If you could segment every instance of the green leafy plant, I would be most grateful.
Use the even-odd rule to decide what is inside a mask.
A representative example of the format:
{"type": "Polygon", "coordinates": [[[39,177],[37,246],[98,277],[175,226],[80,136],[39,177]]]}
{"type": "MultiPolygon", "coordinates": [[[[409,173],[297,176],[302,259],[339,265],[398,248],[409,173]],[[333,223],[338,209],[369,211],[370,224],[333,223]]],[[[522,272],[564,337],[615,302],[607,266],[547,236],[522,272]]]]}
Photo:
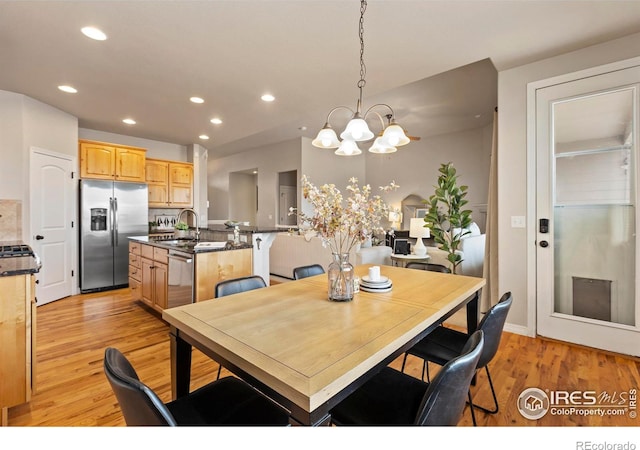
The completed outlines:
{"type": "Polygon", "coordinates": [[[189,227],[186,223],[182,222],[178,222],[175,226],[175,229],[178,230],[188,230],[189,228],[189,227]]]}
{"type": "Polygon", "coordinates": [[[472,224],[471,211],[463,208],[468,202],[465,198],[467,194],[468,186],[458,186],[456,170],[450,162],[442,165],[439,169],[440,174],[438,178],[435,193],[425,202],[429,207],[425,220],[425,225],[429,227],[435,242],[439,244],[440,248],[448,253],[447,258],[452,267],[452,273],[456,274],[456,269],[463,260],[458,250],[463,237],[471,232],[467,229],[472,224]]]}

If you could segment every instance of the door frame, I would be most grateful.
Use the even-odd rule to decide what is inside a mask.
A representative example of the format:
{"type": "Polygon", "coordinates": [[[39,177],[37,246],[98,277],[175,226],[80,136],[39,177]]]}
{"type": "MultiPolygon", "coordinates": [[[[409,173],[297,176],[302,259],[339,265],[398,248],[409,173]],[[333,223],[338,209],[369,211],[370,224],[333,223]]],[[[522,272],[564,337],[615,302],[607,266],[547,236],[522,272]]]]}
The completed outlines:
{"type": "MultiPolygon", "coordinates": [[[[72,206],[72,219],[74,223],[73,231],[70,234],[69,239],[71,247],[70,255],[71,259],[70,266],[74,272],[71,289],[71,295],[75,295],[79,294],[79,285],[77,281],[79,273],[78,266],[78,232],[79,228],[78,217],[78,185],[77,156],[58,152],[34,146],[31,145],[29,155],[29,180],[31,180],[33,168],[31,165],[34,153],[39,153],[47,156],[66,160],[71,162],[73,178],[72,179],[72,188],[68,200],[72,206]]],[[[31,190],[29,187],[29,218],[28,222],[29,238],[30,243],[34,238],[35,234],[33,230],[31,218],[32,199],[31,194],[31,190]]]]}
{"type": "Polygon", "coordinates": [[[537,215],[536,211],[537,195],[536,189],[537,179],[537,169],[536,91],[540,89],[581,79],[605,74],[609,72],[617,71],[640,65],[640,56],[611,63],[589,68],[533,82],[527,84],[527,150],[526,155],[527,197],[526,212],[527,216],[526,229],[527,248],[526,250],[527,282],[526,290],[527,294],[527,334],[532,337],[537,336],[537,274],[536,259],[537,245],[536,241],[537,233],[537,215]]]}

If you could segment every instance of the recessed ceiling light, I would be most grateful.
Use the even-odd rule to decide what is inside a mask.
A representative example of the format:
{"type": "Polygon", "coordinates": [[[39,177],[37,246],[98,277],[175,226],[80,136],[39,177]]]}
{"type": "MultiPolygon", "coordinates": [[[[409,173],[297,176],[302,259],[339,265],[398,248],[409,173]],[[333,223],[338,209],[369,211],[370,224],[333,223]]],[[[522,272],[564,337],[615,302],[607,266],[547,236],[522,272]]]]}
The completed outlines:
{"type": "Polygon", "coordinates": [[[263,95],[262,95],[261,99],[266,102],[271,102],[275,100],[275,98],[273,95],[269,94],[265,94],[263,95]]]}
{"type": "Polygon", "coordinates": [[[209,121],[213,124],[217,125],[222,124],[222,120],[218,118],[213,118],[209,121]]]}
{"type": "Polygon", "coordinates": [[[123,119],[123,122],[129,125],[133,125],[136,124],[136,121],[130,118],[125,118],[127,119],[123,119]]]}
{"type": "Polygon", "coordinates": [[[479,119],[481,116],[481,114],[476,114],[474,117],[477,119],[479,119]]]}
{"type": "Polygon", "coordinates": [[[60,90],[67,93],[77,93],[78,91],[74,88],[71,86],[65,85],[62,85],[58,86],[59,91],[60,90]]]}
{"type": "Polygon", "coordinates": [[[192,97],[191,96],[190,101],[194,103],[200,104],[204,103],[204,99],[203,99],[199,97],[192,97]]]}
{"type": "Polygon", "coordinates": [[[208,140],[209,138],[209,136],[203,134],[198,137],[203,140],[208,140]]]}
{"type": "Polygon", "coordinates": [[[84,35],[92,39],[102,41],[107,39],[107,38],[106,34],[99,29],[98,28],[87,26],[89,27],[83,27],[81,30],[84,35]]]}

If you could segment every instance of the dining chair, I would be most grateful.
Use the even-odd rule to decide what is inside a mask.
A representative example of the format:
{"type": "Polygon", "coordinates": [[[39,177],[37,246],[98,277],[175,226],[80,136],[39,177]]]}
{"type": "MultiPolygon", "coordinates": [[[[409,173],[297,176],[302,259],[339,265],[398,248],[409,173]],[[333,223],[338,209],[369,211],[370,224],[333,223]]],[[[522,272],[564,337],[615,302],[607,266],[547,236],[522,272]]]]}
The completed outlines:
{"type": "MultiPolygon", "coordinates": [[[[470,409],[474,426],[476,423],[474,407],[491,414],[497,413],[499,409],[498,401],[489,370],[488,364],[495,356],[498,349],[507,315],[512,303],[512,292],[507,292],[501,298],[498,303],[489,309],[480,322],[478,328],[484,332],[485,342],[481,357],[478,363],[478,369],[485,368],[494,403],[494,408],[490,409],[474,404],[470,400],[470,409]]],[[[430,379],[428,361],[442,366],[452,359],[460,355],[465,344],[468,334],[443,326],[439,326],[405,353],[401,369],[403,373],[408,354],[423,359],[422,380],[426,370],[427,376],[427,381],[430,379]]]]}
{"type": "Polygon", "coordinates": [[[293,276],[295,280],[297,280],[308,277],[316,275],[325,273],[324,268],[319,264],[314,264],[310,265],[297,267],[293,269],[293,276]]]}
{"type": "Polygon", "coordinates": [[[256,426],[262,425],[285,426],[289,425],[289,413],[284,409],[242,380],[234,377],[226,377],[208,384],[174,401],[165,404],[149,386],[140,381],[134,368],[122,352],[115,348],[110,347],[105,350],[104,359],[104,371],[120,406],[127,426],[210,426],[214,425],[227,426],[237,425],[256,426]]]}
{"type": "Polygon", "coordinates": [[[373,426],[390,425],[454,426],[458,424],[466,405],[469,389],[484,343],[483,331],[478,330],[468,338],[466,345],[459,356],[449,361],[438,373],[432,382],[428,383],[389,367],[385,368],[351,394],[330,411],[332,423],[336,425],[369,425],[373,426]]]}
{"type": "MultiPolygon", "coordinates": [[[[215,289],[215,298],[218,298],[238,293],[252,290],[266,287],[266,283],[262,277],[258,275],[251,275],[222,281],[216,284],[215,289]]],[[[220,378],[222,366],[220,363],[219,366],[216,379],[220,378]]]]}
{"type": "Polygon", "coordinates": [[[266,287],[266,283],[262,277],[258,275],[250,275],[252,276],[241,277],[222,281],[216,284],[215,289],[215,298],[221,297],[260,288],[266,287]]]}
{"type": "Polygon", "coordinates": [[[445,273],[451,273],[451,270],[443,265],[430,263],[420,262],[414,262],[416,261],[407,263],[405,267],[408,268],[414,269],[431,271],[445,273]]]}

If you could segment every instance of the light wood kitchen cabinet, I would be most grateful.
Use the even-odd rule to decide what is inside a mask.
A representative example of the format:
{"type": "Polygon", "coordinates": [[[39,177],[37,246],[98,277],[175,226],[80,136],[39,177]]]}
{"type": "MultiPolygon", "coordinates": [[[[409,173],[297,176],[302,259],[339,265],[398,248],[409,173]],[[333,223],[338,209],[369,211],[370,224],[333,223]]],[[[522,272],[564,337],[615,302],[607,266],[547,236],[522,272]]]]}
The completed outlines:
{"type": "Polygon", "coordinates": [[[137,300],[142,300],[142,293],[141,289],[142,285],[142,269],[141,244],[137,242],[129,242],[129,283],[132,299],[137,300]]]}
{"type": "Polygon", "coordinates": [[[149,207],[162,208],[187,208],[193,206],[193,163],[188,163],[151,159],[146,159],[146,180],[149,190],[149,207]]]}
{"type": "Polygon", "coordinates": [[[7,408],[30,401],[32,393],[35,389],[35,331],[36,315],[35,292],[35,276],[31,274],[0,277],[0,408],[2,412],[0,424],[7,425],[7,408]]]}
{"type": "Polygon", "coordinates": [[[80,177],[84,179],[98,179],[137,182],[145,182],[145,171],[146,149],[92,141],[79,140],[80,164],[80,177]]]}
{"type": "Polygon", "coordinates": [[[148,245],[141,244],[141,256],[140,260],[141,272],[141,290],[140,299],[149,306],[158,311],[164,310],[167,306],[168,274],[168,250],[148,245]]]}
{"type": "Polygon", "coordinates": [[[246,249],[231,250],[201,253],[196,254],[195,277],[195,302],[211,299],[215,297],[215,286],[218,282],[229,279],[252,275],[252,248],[244,248],[246,249]]]}

